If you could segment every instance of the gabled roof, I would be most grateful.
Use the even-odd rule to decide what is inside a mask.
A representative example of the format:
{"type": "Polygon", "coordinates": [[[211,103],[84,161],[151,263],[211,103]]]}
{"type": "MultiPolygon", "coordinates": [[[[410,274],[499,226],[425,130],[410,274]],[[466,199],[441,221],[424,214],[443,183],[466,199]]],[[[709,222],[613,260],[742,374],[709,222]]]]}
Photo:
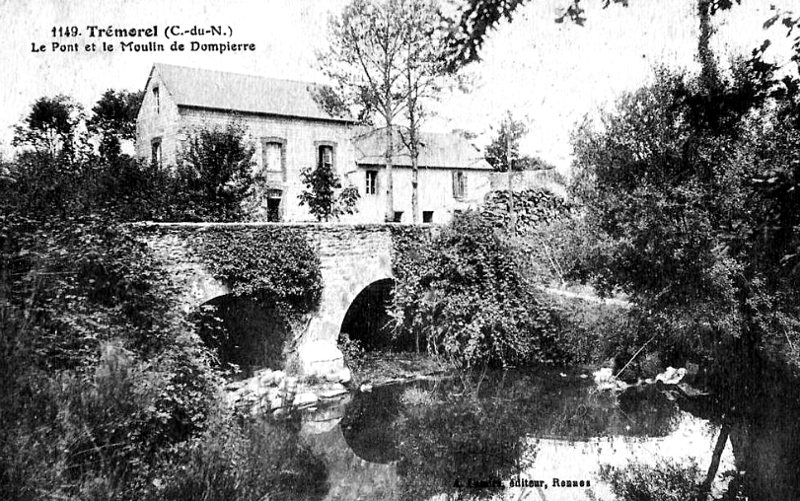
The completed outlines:
{"type": "Polygon", "coordinates": [[[313,91],[320,87],[318,84],[288,80],[275,79],[257,76],[157,63],[152,68],[146,87],[155,72],[159,75],[164,85],[178,106],[193,107],[231,111],[346,122],[354,122],[351,118],[333,117],[314,101],[313,91]]]}
{"type": "MultiPolygon", "coordinates": [[[[418,159],[419,168],[444,168],[492,170],[482,153],[462,136],[457,134],[428,133],[424,132],[420,134],[421,149],[418,159]]],[[[384,165],[384,156],[386,141],[385,129],[362,130],[353,140],[356,152],[356,163],[363,165],[372,165],[379,166],[384,165]]],[[[411,158],[408,148],[403,144],[399,130],[395,132],[393,141],[394,145],[393,166],[404,167],[411,167],[411,158]]]]}

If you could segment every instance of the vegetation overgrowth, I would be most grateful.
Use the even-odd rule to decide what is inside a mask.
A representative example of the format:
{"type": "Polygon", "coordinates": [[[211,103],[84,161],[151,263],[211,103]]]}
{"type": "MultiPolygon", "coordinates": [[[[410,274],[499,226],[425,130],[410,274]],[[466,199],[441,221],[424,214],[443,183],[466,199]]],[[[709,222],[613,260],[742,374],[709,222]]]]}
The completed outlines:
{"type": "MultiPolygon", "coordinates": [[[[260,499],[269,492],[315,500],[325,491],[325,466],[297,441],[297,426],[268,427],[225,410],[220,391],[224,381],[214,353],[199,339],[197,323],[180,309],[171,277],[126,222],[148,220],[239,220],[245,216],[238,208],[249,192],[239,182],[234,191],[226,188],[241,170],[248,147],[236,126],[198,135],[192,143],[195,153],[179,170],[135,160],[121,151],[130,138],[132,109],[141,96],[110,91],[102,97],[88,121],[79,106],[65,96],[39,99],[14,134],[19,156],[0,165],[0,445],[0,498],[17,500],[60,499],[186,499],[186,492],[193,499],[260,499]],[[213,177],[199,168],[221,149],[227,150],[213,177]],[[91,146],[98,137],[99,151],[91,146]]],[[[319,293],[318,259],[303,240],[289,236],[268,248],[274,267],[258,277],[243,274],[251,254],[219,254],[217,274],[234,284],[238,293],[259,295],[301,313],[311,308],[319,293]],[[292,274],[294,283],[277,277],[292,274]]],[[[211,241],[206,251],[218,251],[211,241]]]]}

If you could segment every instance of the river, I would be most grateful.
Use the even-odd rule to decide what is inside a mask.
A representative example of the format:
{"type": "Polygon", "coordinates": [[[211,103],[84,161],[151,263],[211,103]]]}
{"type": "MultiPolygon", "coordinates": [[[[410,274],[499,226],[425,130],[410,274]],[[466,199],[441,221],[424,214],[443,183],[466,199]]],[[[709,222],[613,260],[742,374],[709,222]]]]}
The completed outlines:
{"type": "MultiPolygon", "coordinates": [[[[301,440],[325,466],[327,476],[314,480],[325,484],[316,500],[441,500],[446,499],[549,500],[593,500],[634,499],[635,490],[687,492],[705,478],[720,434],[722,415],[714,411],[715,401],[712,396],[690,401],[653,386],[637,387],[618,394],[597,391],[590,375],[537,369],[474,373],[353,391],[347,398],[296,416],[301,440]]],[[[725,441],[710,492],[714,499],[798,499],[797,420],[785,415],[777,421],[754,423],[726,420],[731,439],[725,441]]]]}

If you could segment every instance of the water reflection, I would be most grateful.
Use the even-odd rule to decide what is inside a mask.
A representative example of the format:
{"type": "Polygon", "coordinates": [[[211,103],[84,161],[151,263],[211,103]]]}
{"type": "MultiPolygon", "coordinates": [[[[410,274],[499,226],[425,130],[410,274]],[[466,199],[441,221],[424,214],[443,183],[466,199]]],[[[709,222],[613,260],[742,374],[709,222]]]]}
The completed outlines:
{"type": "MultiPolygon", "coordinates": [[[[701,472],[707,467],[718,429],[708,421],[687,414],[652,387],[616,396],[594,392],[592,384],[575,376],[563,378],[558,374],[517,371],[460,377],[375,388],[371,393],[356,392],[345,408],[339,425],[321,433],[309,431],[306,438],[317,455],[327,459],[331,489],[326,499],[521,499],[615,499],[608,482],[601,474],[601,465],[621,468],[632,463],[655,465],[661,457],[689,467],[699,463],[701,472]],[[519,487],[508,484],[519,479],[519,487]]],[[[720,471],[734,468],[730,445],[723,453],[720,471]]],[[[719,494],[725,483],[718,479],[715,492],[719,494]]]]}

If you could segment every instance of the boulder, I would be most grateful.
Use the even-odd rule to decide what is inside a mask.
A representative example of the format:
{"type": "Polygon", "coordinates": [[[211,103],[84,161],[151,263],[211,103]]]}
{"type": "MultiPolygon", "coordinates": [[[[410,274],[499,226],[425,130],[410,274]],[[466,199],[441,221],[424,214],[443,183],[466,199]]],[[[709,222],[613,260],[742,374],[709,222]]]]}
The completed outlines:
{"type": "Polygon", "coordinates": [[[293,406],[297,408],[307,408],[316,405],[320,399],[315,394],[309,391],[299,393],[294,397],[293,406]]]}
{"type": "Polygon", "coordinates": [[[335,399],[347,394],[348,392],[346,388],[342,385],[337,383],[326,387],[322,389],[318,392],[319,398],[323,400],[330,400],[335,399]]]}
{"type": "Polygon", "coordinates": [[[328,380],[341,372],[345,369],[344,358],[342,353],[334,341],[318,340],[305,343],[299,347],[298,353],[303,375],[308,376],[314,376],[328,380]]]}
{"type": "Polygon", "coordinates": [[[685,376],[687,372],[685,368],[680,368],[676,369],[672,367],[668,367],[664,372],[657,375],[655,377],[656,382],[660,382],[666,385],[674,385],[680,382],[685,376]]]}

